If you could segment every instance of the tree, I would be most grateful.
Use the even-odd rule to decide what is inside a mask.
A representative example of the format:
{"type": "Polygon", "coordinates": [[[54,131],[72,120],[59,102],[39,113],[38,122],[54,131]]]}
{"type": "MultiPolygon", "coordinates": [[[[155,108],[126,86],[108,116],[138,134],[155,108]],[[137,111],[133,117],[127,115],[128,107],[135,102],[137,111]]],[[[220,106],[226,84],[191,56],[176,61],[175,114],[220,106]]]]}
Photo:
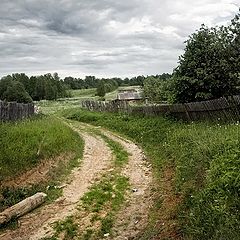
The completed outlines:
{"type": "Polygon", "coordinates": [[[144,95],[149,98],[150,101],[154,102],[158,102],[167,101],[168,99],[168,93],[167,89],[168,85],[168,78],[164,75],[162,79],[162,75],[155,76],[157,77],[151,76],[147,77],[144,81],[144,88],[143,86],[144,91],[144,95]]]}
{"type": "Polygon", "coordinates": [[[198,101],[220,97],[237,93],[236,80],[230,60],[232,56],[231,55],[228,31],[226,28],[222,27],[217,29],[213,28],[210,29],[203,25],[198,31],[190,36],[190,38],[186,43],[185,53],[180,57],[179,66],[175,69],[173,78],[171,84],[172,87],[173,101],[182,103],[185,102],[198,101]]]}
{"type": "Polygon", "coordinates": [[[33,95],[33,99],[36,101],[39,101],[45,98],[45,91],[44,82],[44,78],[43,76],[39,76],[37,77],[36,78],[36,82],[34,91],[33,95]]]}
{"type": "Polygon", "coordinates": [[[16,81],[18,81],[22,83],[25,89],[29,94],[31,90],[31,83],[29,77],[24,73],[14,73],[16,74],[12,74],[12,79],[16,81]]]}
{"type": "Polygon", "coordinates": [[[97,95],[100,97],[104,97],[106,92],[105,87],[104,81],[100,81],[97,87],[97,95]]]}
{"type": "Polygon", "coordinates": [[[230,44],[229,48],[230,56],[230,62],[232,66],[233,70],[233,77],[237,78],[236,79],[238,88],[240,88],[240,11],[233,19],[231,22],[230,26],[228,28],[228,33],[229,31],[228,37],[230,44]]]}
{"type": "Polygon", "coordinates": [[[13,81],[12,76],[8,75],[4,77],[0,80],[0,99],[4,100],[3,99],[3,95],[5,91],[6,91],[8,87],[11,83],[13,81]]]}
{"type": "Polygon", "coordinates": [[[44,99],[49,100],[56,100],[57,98],[57,90],[55,86],[54,86],[50,80],[46,79],[44,82],[44,99]]]}
{"type": "Polygon", "coordinates": [[[32,102],[32,98],[30,96],[25,90],[23,84],[17,81],[11,81],[8,86],[5,92],[3,93],[2,98],[7,101],[16,101],[20,103],[28,103],[32,102]]]}

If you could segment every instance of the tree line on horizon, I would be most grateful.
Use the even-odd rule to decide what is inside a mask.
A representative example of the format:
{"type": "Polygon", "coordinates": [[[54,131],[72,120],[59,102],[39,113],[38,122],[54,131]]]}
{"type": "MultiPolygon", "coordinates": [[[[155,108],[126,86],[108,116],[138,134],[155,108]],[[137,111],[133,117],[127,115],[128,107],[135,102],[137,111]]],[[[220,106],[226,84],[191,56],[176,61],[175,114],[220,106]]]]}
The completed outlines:
{"type": "Polygon", "coordinates": [[[43,75],[37,76],[33,76],[29,77],[24,73],[14,73],[14,74],[5,76],[0,79],[0,100],[11,101],[15,101],[24,103],[28,103],[33,101],[48,100],[55,100],[59,98],[70,97],[71,95],[70,90],[97,88],[97,96],[104,97],[107,92],[113,91],[120,86],[130,86],[142,85],[146,77],[142,76],[137,76],[137,77],[121,79],[122,78],[104,78],[100,79],[93,76],[86,76],[85,79],[69,77],[65,77],[64,79],[60,79],[58,73],[51,74],[49,73],[43,75]]]}

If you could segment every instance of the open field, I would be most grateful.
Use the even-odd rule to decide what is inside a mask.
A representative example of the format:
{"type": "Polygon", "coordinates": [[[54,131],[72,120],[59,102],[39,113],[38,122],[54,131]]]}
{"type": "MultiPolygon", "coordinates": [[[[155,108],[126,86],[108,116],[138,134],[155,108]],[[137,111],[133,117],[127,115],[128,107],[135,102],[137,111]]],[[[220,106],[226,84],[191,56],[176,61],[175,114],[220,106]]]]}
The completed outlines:
{"type": "Polygon", "coordinates": [[[70,94],[71,96],[72,97],[59,99],[55,101],[43,100],[35,103],[39,108],[41,113],[46,114],[51,114],[56,113],[63,110],[71,108],[79,107],[80,106],[82,101],[88,99],[96,100],[98,98],[95,96],[96,90],[95,88],[92,89],[86,89],[74,90],[70,90],[70,94]]]}
{"type": "Polygon", "coordinates": [[[89,89],[84,89],[74,90],[70,90],[70,94],[71,94],[73,98],[94,98],[96,93],[96,88],[93,88],[89,89]]]}

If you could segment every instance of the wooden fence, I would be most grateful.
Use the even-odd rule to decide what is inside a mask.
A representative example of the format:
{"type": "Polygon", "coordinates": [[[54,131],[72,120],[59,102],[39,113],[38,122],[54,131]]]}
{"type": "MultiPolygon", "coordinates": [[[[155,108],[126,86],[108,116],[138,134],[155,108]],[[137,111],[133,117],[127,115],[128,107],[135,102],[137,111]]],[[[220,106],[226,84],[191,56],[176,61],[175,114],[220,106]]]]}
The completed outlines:
{"type": "Polygon", "coordinates": [[[0,121],[14,121],[30,117],[31,116],[34,114],[34,104],[32,103],[27,104],[12,102],[8,102],[0,101],[0,121]]]}
{"type": "Polygon", "coordinates": [[[240,95],[234,96],[201,102],[197,102],[182,104],[170,104],[160,105],[138,106],[132,106],[127,102],[118,101],[106,102],[86,101],[82,102],[82,107],[87,109],[91,111],[97,111],[116,112],[120,112],[128,114],[133,114],[149,116],[171,116],[175,118],[190,122],[193,121],[205,120],[216,121],[240,121],[240,95]]]}

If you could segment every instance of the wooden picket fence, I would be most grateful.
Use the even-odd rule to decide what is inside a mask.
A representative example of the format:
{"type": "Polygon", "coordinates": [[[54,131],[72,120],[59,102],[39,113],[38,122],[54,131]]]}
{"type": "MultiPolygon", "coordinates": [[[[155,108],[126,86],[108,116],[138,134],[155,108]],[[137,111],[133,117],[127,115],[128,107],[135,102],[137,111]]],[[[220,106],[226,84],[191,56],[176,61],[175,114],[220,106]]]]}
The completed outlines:
{"type": "Polygon", "coordinates": [[[19,120],[30,117],[31,116],[34,114],[34,104],[32,103],[26,104],[14,102],[10,102],[0,101],[0,121],[14,121],[19,120]]]}
{"type": "Polygon", "coordinates": [[[148,116],[171,116],[178,119],[190,122],[193,121],[207,120],[214,121],[240,121],[240,95],[236,95],[238,96],[234,96],[212,100],[199,102],[195,102],[183,104],[167,104],[159,105],[137,106],[132,106],[127,102],[120,101],[104,102],[100,102],[87,100],[82,103],[82,107],[91,111],[110,112],[114,112],[130,114],[134,114],[148,116]]]}

